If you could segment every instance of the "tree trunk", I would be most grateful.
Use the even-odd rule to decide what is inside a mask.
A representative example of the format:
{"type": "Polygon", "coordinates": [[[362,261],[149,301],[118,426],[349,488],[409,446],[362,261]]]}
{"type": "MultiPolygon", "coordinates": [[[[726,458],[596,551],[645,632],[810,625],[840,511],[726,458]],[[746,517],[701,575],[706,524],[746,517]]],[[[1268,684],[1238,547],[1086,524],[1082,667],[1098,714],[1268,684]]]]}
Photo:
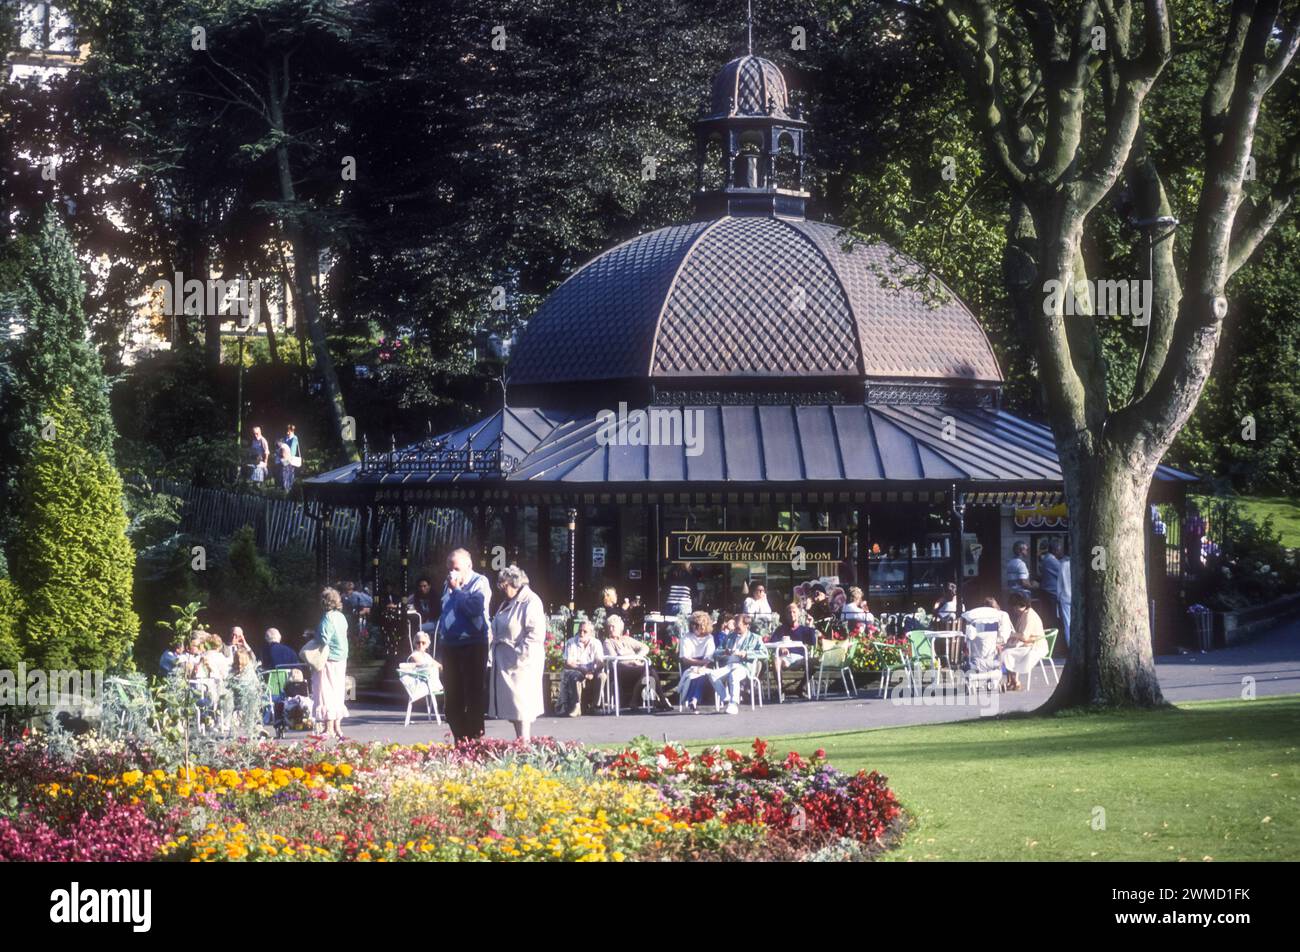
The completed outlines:
{"type": "Polygon", "coordinates": [[[277,368],[280,364],[277,339],[271,309],[263,305],[261,309],[266,330],[269,354],[272,365],[277,368]]]}
{"type": "Polygon", "coordinates": [[[1146,506],[1155,462],[1138,460],[1109,449],[1090,456],[1061,454],[1070,519],[1072,604],[1070,656],[1061,683],[1043,710],[1049,712],[1073,706],[1157,706],[1164,703],[1154,667],[1146,577],[1146,506]]]}
{"type": "MultiPolygon", "coordinates": [[[[344,419],[347,415],[341,388],[328,346],[327,336],[320,315],[319,304],[311,278],[315,271],[316,249],[307,239],[300,222],[292,218],[284,224],[293,252],[292,269],[295,305],[311,341],[317,374],[328,401],[334,438],[349,460],[359,460],[355,440],[346,438],[344,419]]],[[[281,200],[290,206],[297,203],[283,115],[282,90],[275,76],[270,75],[268,85],[269,93],[267,101],[272,130],[278,134],[278,143],[274,150],[281,200]]]]}
{"type": "MultiPolygon", "coordinates": [[[[205,290],[201,321],[203,330],[204,352],[204,364],[213,375],[220,366],[222,357],[221,326],[223,317],[218,308],[210,311],[205,290]]],[[[210,276],[207,250],[196,226],[189,274],[185,275],[187,279],[192,278],[202,283],[206,287],[210,276]]]]}

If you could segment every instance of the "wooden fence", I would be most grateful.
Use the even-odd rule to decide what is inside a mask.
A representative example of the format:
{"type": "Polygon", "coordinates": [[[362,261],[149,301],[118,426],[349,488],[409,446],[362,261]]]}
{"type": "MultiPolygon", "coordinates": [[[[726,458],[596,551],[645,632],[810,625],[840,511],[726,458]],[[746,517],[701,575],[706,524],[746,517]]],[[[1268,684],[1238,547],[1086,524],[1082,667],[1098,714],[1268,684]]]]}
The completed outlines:
{"type": "MultiPolygon", "coordinates": [[[[251,492],[203,488],[171,480],[136,480],[132,483],[156,493],[174,495],[183,500],[180,531],[202,537],[225,538],[247,525],[253,528],[259,550],[269,554],[297,543],[309,552],[315,551],[320,513],[302,502],[251,492]]],[[[461,511],[450,509],[411,509],[410,554],[412,566],[439,560],[448,548],[467,542],[471,534],[471,524],[461,511]]],[[[337,508],[331,522],[331,551],[340,566],[359,559],[361,528],[359,511],[337,508]]],[[[397,520],[391,516],[380,521],[379,550],[383,559],[397,559],[399,534],[397,520]]]]}

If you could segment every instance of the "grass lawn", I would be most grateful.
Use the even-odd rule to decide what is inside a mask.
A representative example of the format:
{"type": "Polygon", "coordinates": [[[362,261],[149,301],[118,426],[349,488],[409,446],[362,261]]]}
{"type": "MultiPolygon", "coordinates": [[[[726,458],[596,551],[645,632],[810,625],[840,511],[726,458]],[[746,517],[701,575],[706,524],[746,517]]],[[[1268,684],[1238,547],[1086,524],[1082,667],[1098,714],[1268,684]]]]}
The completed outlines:
{"type": "MultiPolygon", "coordinates": [[[[1243,496],[1238,498],[1244,512],[1256,521],[1263,522],[1265,518],[1272,516],[1274,529],[1280,533],[1282,545],[1293,548],[1300,547],[1300,499],[1281,496],[1243,496]]],[[[1190,498],[1199,502],[1203,497],[1192,496],[1190,498]]]]}
{"type": "Polygon", "coordinates": [[[888,854],[887,859],[1020,860],[1300,860],[1300,694],[1247,701],[1197,702],[1153,713],[1069,715],[1052,718],[1020,717],[771,739],[773,748],[810,752],[824,746],[832,763],[846,770],[875,769],[885,774],[914,821],[901,848],[888,854]],[[1096,808],[1104,809],[1105,829],[1093,829],[1096,808]]]}
{"type": "Polygon", "coordinates": [[[1242,500],[1244,508],[1253,518],[1262,522],[1267,516],[1272,516],[1275,530],[1281,533],[1283,546],[1292,547],[1300,547],[1300,500],[1279,496],[1270,497],[1246,497],[1242,500]]]}

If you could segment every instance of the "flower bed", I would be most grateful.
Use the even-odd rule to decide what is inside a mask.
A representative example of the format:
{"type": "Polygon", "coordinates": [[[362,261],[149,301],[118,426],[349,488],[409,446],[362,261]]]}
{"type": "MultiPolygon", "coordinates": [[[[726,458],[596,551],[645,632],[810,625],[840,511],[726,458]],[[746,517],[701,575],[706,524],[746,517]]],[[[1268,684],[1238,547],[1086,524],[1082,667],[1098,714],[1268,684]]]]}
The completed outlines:
{"type": "Polygon", "coordinates": [[[52,747],[37,737],[0,746],[0,860],[355,861],[460,860],[616,861],[673,859],[864,858],[887,846],[903,821],[895,797],[878,774],[844,775],[819,756],[774,758],[760,739],[749,753],[715,748],[695,756],[675,746],[637,745],[612,753],[544,739],[529,743],[490,741],[466,745],[317,745],[231,744],[207,765],[156,763],[152,753],[97,739],[52,747]]]}

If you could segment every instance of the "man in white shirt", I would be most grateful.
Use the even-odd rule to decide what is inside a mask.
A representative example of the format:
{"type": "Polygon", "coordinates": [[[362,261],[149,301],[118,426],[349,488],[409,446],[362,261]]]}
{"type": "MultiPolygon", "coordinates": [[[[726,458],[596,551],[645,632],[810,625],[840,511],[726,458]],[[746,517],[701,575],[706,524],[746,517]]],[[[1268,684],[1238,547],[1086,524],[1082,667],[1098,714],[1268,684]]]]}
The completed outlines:
{"type": "Polygon", "coordinates": [[[1017,542],[1013,547],[1013,555],[1006,565],[1006,586],[1008,593],[1018,591],[1027,591],[1029,587],[1029,572],[1026,560],[1028,553],[1028,545],[1023,542],[1017,542]]]}
{"type": "Polygon", "coordinates": [[[560,689],[559,712],[570,717],[579,717],[584,699],[590,701],[592,693],[600,690],[606,677],[604,667],[604,653],[602,643],[594,637],[594,628],[591,622],[584,619],[579,625],[578,634],[566,641],[564,648],[564,667],[560,689]]]}
{"type": "Polygon", "coordinates": [[[980,672],[999,669],[999,652],[1013,632],[1013,625],[1007,612],[1001,610],[996,599],[988,597],[982,606],[971,609],[962,614],[969,646],[968,670],[980,672]]]}

